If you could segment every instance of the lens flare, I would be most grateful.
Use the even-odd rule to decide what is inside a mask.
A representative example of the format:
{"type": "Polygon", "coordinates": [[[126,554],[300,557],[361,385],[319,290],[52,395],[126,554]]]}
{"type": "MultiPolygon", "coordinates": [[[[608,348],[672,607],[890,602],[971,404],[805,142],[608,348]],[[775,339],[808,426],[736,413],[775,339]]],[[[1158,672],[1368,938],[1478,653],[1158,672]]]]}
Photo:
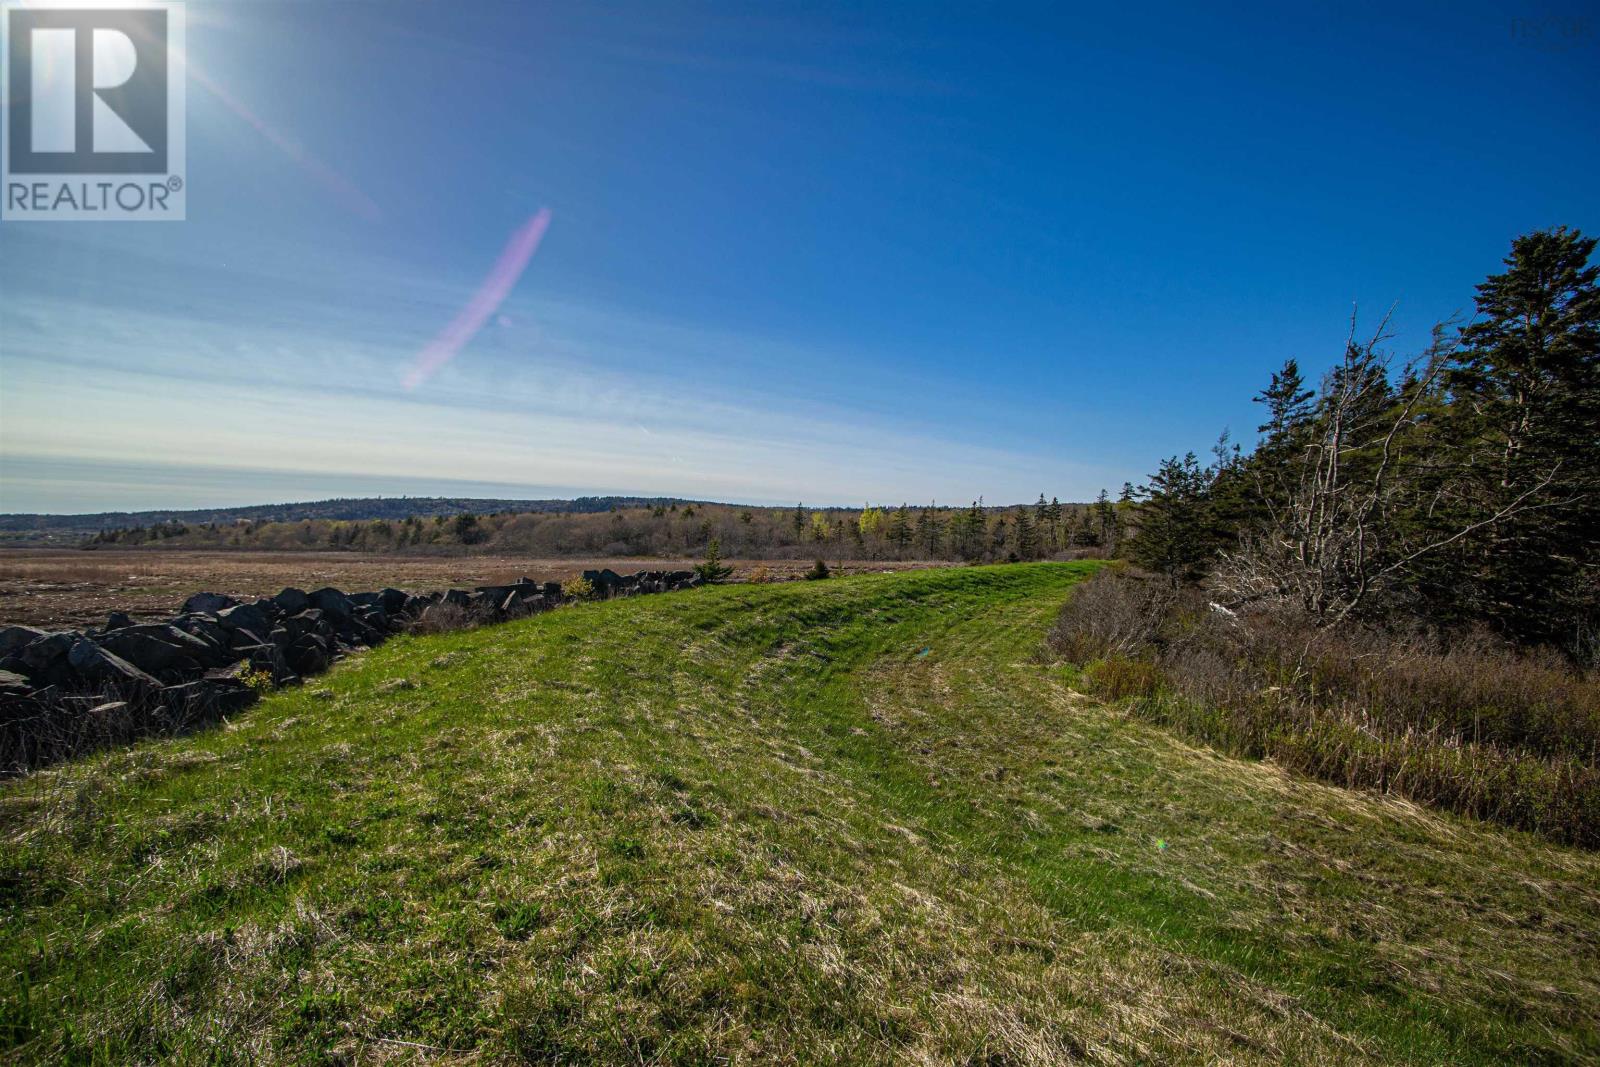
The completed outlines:
{"type": "Polygon", "coordinates": [[[442,331],[420,352],[403,378],[404,388],[414,390],[456,356],[494,314],[513,288],[536,251],[549,225],[551,214],[548,208],[542,208],[512,234],[498,260],[472,297],[446,328],[442,331]]]}

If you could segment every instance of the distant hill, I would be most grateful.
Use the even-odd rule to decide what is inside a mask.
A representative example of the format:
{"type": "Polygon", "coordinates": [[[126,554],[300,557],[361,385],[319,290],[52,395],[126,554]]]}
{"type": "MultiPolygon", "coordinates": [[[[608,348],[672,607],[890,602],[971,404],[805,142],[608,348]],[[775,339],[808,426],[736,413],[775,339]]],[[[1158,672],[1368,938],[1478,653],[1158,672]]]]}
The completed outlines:
{"type": "Polygon", "coordinates": [[[609,496],[570,499],[523,500],[443,497],[339,498],[310,502],[256,505],[228,508],[95,513],[66,515],[38,514],[0,514],[0,534],[11,540],[47,540],[53,537],[75,538],[107,530],[175,523],[187,525],[227,525],[239,522],[298,522],[308,520],[361,521],[378,519],[399,520],[463,514],[524,513],[598,513],[626,507],[630,508],[689,503],[686,499],[609,496]]]}
{"type": "Polygon", "coordinates": [[[1118,505],[1045,502],[1010,506],[821,508],[750,506],[671,498],[596,496],[571,499],[524,500],[432,497],[363,498],[235,508],[58,515],[0,515],[0,543],[17,547],[146,548],[209,550],[399,552],[429,554],[510,554],[544,558],[648,556],[658,558],[699,557],[716,541],[722,554],[740,559],[956,559],[977,562],[1102,555],[1115,549],[1126,524],[1118,505]]]}

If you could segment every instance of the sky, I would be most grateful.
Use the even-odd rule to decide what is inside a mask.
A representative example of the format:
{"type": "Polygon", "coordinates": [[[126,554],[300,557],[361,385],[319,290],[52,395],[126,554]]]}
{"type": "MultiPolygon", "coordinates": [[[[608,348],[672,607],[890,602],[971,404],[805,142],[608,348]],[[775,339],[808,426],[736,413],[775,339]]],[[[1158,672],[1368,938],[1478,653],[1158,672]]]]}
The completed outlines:
{"type": "Polygon", "coordinates": [[[1435,322],[1470,311],[1473,286],[1498,267],[1514,235],[1562,224],[1600,232],[1600,17],[1581,7],[1493,4],[1291,6],[610,3],[188,2],[187,222],[0,223],[0,512],[235,506],[336,496],[644,494],[781,504],[1082,500],[1144,478],[1164,455],[1206,450],[1224,428],[1248,445],[1261,418],[1250,399],[1286,357],[1315,372],[1338,356],[1353,311],[1372,326],[1391,308],[1396,355],[1420,350],[1435,322]]]}

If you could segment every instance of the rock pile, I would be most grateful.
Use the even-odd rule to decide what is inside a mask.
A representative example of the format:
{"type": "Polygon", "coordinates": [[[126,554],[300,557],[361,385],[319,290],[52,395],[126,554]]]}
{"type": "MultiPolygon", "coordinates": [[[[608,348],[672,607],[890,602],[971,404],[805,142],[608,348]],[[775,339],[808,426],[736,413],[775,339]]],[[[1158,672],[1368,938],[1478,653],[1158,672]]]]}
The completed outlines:
{"type": "MultiPolygon", "coordinates": [[[[136,623],[118,611],[99,629],[53,632],[20,625],[0,628],[0,774],[16,774],[86,749],[154,733],[179,730],[247,707],[264,689],[293,683],[323,670],[349,652],[372,646],[433,614],[448,614],[457,626],[492,623],[546,611],[574,600],[556,582],[537,583],[525,578],[513,584],[415,595],[396,589],[348,594],[330,587],[308,592],[293,588],[250,603],[207,591],[188,598],[180,613],[161,623],[136,623]]],[[[582,573],[596,599],[689,589],[701,583],[693,571],[647,571],[624,576],[607,569],[582,573]]]]}

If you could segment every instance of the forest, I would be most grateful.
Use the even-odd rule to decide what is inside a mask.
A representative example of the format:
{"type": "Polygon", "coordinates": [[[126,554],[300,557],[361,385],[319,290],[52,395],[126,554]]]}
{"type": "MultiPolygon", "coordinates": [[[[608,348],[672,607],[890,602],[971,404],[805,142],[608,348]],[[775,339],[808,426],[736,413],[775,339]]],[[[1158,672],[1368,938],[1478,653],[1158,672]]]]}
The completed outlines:
{"type": "Polygon", "coordinates": [[[359,520],[243,521],[193,524],[177,521],[103,530],[83,540],[82,547],[125,546],[429,553],[489,552],[554,558],[612,556],[692,557],[702,555],[713,539],[729,558],[874,560],[913,559],[1002,562],[1112,555],[1119,549],[1133,501],[1131,485],[1119,505],[1103,493],[1092,505],[1068,504],[1041,496],[1032,506],[986,507],[978,500],[963,508],[900,505],[848,508],[769,508],[662,500],[645,505],[613,504],[607,511],[493,511],[359,520]]]}
{"type": "Polygon", "coordinates": [[[1425,351],[1404,360],[1389,352],[1385,320],[1364,331],[1354,319],[1343,352],[1316,384],[1308,384],[1296,360],[1286,361],[1256,398],[1264,412],[1258,444],[1248,451],[1221,439],[1204,465],[1193,452],[1165,460],[1135,496],[1126,568],[1105,570],[1066,604],[1051,641],[1091,690],[1207,741],[1348,785],[1374,787],[1586,844],[1600,845],[1600,554],[1600,299],[1592,238],[1562,227],[1517,238],[1501,271],[1479,284],[1471,321],[1440,325],[1425,351]]]}

